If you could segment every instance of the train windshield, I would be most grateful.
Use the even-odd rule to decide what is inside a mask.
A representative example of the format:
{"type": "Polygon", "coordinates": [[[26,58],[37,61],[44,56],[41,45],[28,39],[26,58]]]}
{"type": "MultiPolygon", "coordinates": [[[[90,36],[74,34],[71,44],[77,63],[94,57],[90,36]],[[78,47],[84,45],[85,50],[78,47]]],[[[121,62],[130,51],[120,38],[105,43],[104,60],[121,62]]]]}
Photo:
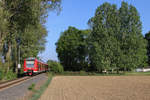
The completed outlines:
{"type": "Polygon", "coordinates": [[[34,61],[26,61],[26,66],[29,68],[33,68],[34,66],[34,61]]]}

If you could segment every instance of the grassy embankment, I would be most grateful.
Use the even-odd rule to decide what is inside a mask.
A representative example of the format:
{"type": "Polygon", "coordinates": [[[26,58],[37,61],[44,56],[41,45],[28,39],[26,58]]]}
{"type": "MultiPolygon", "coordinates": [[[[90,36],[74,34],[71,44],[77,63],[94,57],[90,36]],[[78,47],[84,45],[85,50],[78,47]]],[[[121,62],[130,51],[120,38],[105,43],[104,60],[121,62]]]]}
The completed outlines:
{"type": "Polygon", "coordinates": [[[35,90],[35,92],[30,100],[38,100],[43,93],[50,83],[52,79],[52,77],[53,77],[51,73],[48,73],[48,79],[44,85],[40,87],[40,89],[39,90],[35,90]]]}

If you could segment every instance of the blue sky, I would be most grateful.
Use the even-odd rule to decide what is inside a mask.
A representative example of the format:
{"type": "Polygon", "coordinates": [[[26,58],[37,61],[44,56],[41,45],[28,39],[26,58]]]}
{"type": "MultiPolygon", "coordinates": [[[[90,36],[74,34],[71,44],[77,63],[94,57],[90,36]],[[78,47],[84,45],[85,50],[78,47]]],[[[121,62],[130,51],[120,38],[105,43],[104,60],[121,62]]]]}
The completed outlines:
{"type": "MultiPolygon", "coordinates": [[[[45,25],[47,29],[48,33],[47,40],[46,47],[45,51],[39,54],[40,57],[45,61],[46,61],[49,59],[54,60],[58,60],[57,56],[55,43],[56,43],[60,36],[61,32],[62,32],[68,28],[68,26],[73,26],[79,29],[87,29],[88,27],[87,23],[90,18],[93,17],[95,12],[96,8],[105,2],[108,2],[112,4],[117,4],[118,8],[121,4],[121,2],[122,0],[62,0],[62,10],[60,14],[58,16],[56,12],[49,12],[49,17],[48,15],[47,21],[45,25]]],[[[150,4],[150,0],[124,0],[130,4],[134,5],[137,9],[140,15],[143,26],[143,34],[148,33],[146,32],[150,31],[150,4]]]]}

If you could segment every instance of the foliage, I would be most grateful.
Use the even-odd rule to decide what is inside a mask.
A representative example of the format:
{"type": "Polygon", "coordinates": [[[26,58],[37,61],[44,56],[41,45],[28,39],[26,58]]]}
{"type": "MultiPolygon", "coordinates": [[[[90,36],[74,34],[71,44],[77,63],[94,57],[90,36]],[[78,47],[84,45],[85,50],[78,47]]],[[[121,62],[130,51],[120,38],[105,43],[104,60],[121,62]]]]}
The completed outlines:
{"type": "Polygon", "coordinates": [[[9,70],[12,65],[14,68],[15,69],[17,65],[19,60],[18,56],[20,55],[18,53],[20,49],[20,54],[22,62],[23,60],[23,59],[30,56],[35,57],[37,57],[38,53],[43,51],[45,47],[46,40],[45,37],[47,36],[47,32],[45,27],[44,24],[46,22],[46,18],[48,15],[48,11],[54,11],[54,10],[59,12],[61,9],[61,0],[1,0],[0,3],[0,20],[1,24],[0,29],[0,57],[2,57],[3,56],[6,63],[8,63],[7,69],[9,70]]]}
{"type": "Polygon", "coordinates": [[[124,2],[122,2],[122,5],[120,9],[119,10],[119,15],[121,22],[121,28],[120,33],[121,37],[119,39],[121,40],[119,41],[121,45],[120,46],[122,52],[121,56],[122,60],[121,58],[122,65],[120,65],[125,67],[123,68],[132,69],[133,69],[137,67],[145,67],[146,61],[147,63],[147,58],[146,54],[147,52],[146,47],[147,43],[144,38],[141,32],[142,32],[142,26],[138,12],[135,7],[124,2]]]}
{"type": "Polygon", "coordinates": [[[1,63],[0,66],[0,80],[12,80],[17,78],[17,74],[13,72],[13,69],[9,69],[8,71],[7,65],[8,67],[8,63],[1,63]]]}
{"type": "Polygon", "coordinates": [[[92,65],[97,71],[102,72],[102,70],[117,69],[123,69],[124,71],[133,69],[137,67],[144,67],[144,64],[146,60],[147,62],[146,51],[146,42],[143,37],[141,33],[141,23],[139,15],[135,7],[124,2],[122,2],[122,7],[118,10],[116,6],[117,5],[112,5],[108,3],[105,3],[99,7],[97,9],[94,17],[90,19],[89,23],[91,26],[92,32],[89,38],[90,42],[89,41],[91,67],[92,65]]]}
{"type": "Polygon", "coordinates": [[[150,61],[149,63],[150,59],[150,30],[149,32],[145,34],[145,38],[147,41],[148,42],[147,47],[147,53],[148,59],[148,63],[150,66],[150,61]]]}
{"type": "Polygon", "coordinates": [[[63,73],[64,70],[62,65],[58,62],[49,60],[48,62],[47,62],[50,67],[50,70],[55,73],[63,73]]]}
{"type": "Polygon", "coordinates": [[[85,71],[81,70],[80,73],[80,75],[87,75],[87,73],[85,71]]]}
{"type": "Polygon", "coordinates": [[[8,72],[3,75],[5,75],[4,78],[6,80],[12,80],[17,78],[17,74],[15,73],[11,70],[8,71],[8,72]]]}
{"type": "Polygon", "coordinates": [[[0,67],[0,79],[1,81],[4,77],[4,72],[0,67]]]}
{"type": "Polygon", "coordinates": [[[62,33],[60,38],[56,44],[57,48],[56,49],[57,54],[58,52],[58,57],[65,70],[69,70],[78,71],[83,69],[87,69],[86,68],[88,64],[87,63],[87,59],[86,59],[88,55],[87,50],[87,38],[90,32],[89,30],[79,30],[74,27],[70,27],[62,33]]]}
{"type": "Polygon", "coordinates": [[[58,54],[58,57],[66,72],[67,71],[81,71],[79,70],[88,71],[102,72],[105,70],[106,72],[115,70],[119,74],[119,70],[126,71],[130,71],[138,67],[145,67],[147,62],[147,58],[146,54],[147,52],[146,47],[147,43],[142,34],[142,26],[139,15],[137,9],[133,6],[123,1],[121,6],[118,10],[116,5],[107,3],[107,2],[103,4],[98,7],[95,13],[95,16],[91,18],[88,22],[90,29],[88,30],[81,30],[77,29],[74,27],[70,27],[62,33],[56,45],[57,46],[56,50],[58,54]]]}
{"type": "Polygon", "coordinates": [[[3,1],[0,1],[0,24],[1,22],[0,29],[0,54],[1,54],[3,47],[2,49],[4,42],[5,37],[6,39],[6,34],[8,34],[8,29],[7,31],[8,25],[8,19],[10,16],[9,12],[4,10],[3,5],[3,1]]]}
{"type": "Polygon", "coordinates": [[[102,72],[102,70],[107,69],[115,68],[117,66],[116,64],[118,63],[116,57],[117,59],[118,50],[119,45],[116,39],[116,35],[118,34],[119,28],[119,22],[117,14],[117,9],[115,5],[111,5],[108,3],[104,3],[104,4],[97,8],[95,15],[91,20],[92,26],[92,32],[89,38],[89,52],[91,64],[94,68],[92,69],[95,69],[100,72],[102,72]]]}

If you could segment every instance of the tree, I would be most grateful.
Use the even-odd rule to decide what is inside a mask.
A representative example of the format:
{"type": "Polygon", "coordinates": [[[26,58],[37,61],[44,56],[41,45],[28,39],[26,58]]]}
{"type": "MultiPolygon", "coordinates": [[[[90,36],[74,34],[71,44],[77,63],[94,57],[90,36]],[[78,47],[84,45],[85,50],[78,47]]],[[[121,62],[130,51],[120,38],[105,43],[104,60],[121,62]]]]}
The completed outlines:
{"type": "Polygon", "coordinates": [[[150,59],[150,30],[149,32],[145,34],[145,38],[147,41],[148,42],[147,47],[147,53],[148,59],[148,63],[150,66],[150,61],[149,63],[150,59]]]}
{"type": "Polygon", "coordinates": [[[60,8],[61,0],[1,0],[3,6],[1,7],[5,10],[4,11],[8,12],[10,16],[8,18],[7,23],[8,21],[8,26],[7,28],[8,32],[7,32],[3,48],[3,55],[5,58],[5,62],[8,63],[8,71],[10,67],[10,66],[14,66],[16,69],[16,65],[18,64],[18,52],[20,47],[20,49],[22,54],[21,57],[22,59],[29,56],[33,56],[36,57],[38,53],[44,50],[44,45],[46,41],[45,38],[47,34],[46,28],[44,26],[45,21],[48,14],[48,11],[55,10],[59,10],[60,8]],[[13,65],[10,64],[12,63],[13,65]]]}
{"type": "Polygon", "coordinates": [[[108,3],[104,3],[104,4],[97,8],[96,12],[94,17],[89,20],[92,21],[88,24],[92,25],[92,32],[90,36],[90,45],[89,43],[90,51],[90,58],[91,64],[93,67],[93,69],[98,70],[96,71],[102,72],[102,70],[111,69],[117,66],[118,61],[117,60],[115,56],[117,56],[119,53],[119,44],[117,40],[117,34],[119,34],[120,26],[116,5],[111,5],[108,3]]]}
{"type": "Polygon", "coordinates": [[[22,43],[20,45],[21,48],[24,48],[21,50],[22,60],[25,58],[30,57],[28,56],[33,57],[37,57],[38,53],[44,50],[45,48],[45,41],[46,43],[45,37],[47,36],[47,32],[44,26],[40,24],[36,27],[35,26],[31,26],[25,29],[25,33],[21,35],[22,43]],[[35,29],[39,28],[38,29],[38,30],[35,29]]]}
{"type": "Polygon", "coordinates": [[[99,7],[97,9],[94,17],[89,20],[89,24],[91,27],[92,32],[89,38],[90,63],[93,68],[94,69],[100,72],[104,70],[111,69],[117,69],[118,72],[120,68],[121,69],[125,70],[123,71],[130,70],[131,70],[137,67],[144,67],[145,62],[147,61],[146,52],[146,41],[145,41],[141,32],[141,27],[142,29],[140,18],[138,13],[135,7],[124,2],[123,1],[121,7],[118,11],[116,5],[112,5],[108,3],[103,4],[99,7]]]}
{"type": "Polygon", "coordinates": [[[121,8],[119,10],[119,14],[121,23],[120,38],[120,47],[122,52],[121,59],[122,57],[121,62],[122,66],[125,70],[128,69],[133,69],[137,67],[142,67],[146,66],[144,65],[147,61],[146,52],[146,46],[147,44],[142,34],[142,26],[138,12],[135,7],[124,2],[122,2],[121,8]]]}
{"type": "Polygon", "coordinates": [[[47,63],[49,66],[51,71],[55,73],[63,73],[64,70],[63,67],[59,62],[51,60],[48,60],[47,63]]]}
{"type": "Polygon", "coordinates": [[[61,65],[62,64],[64,68],[64,70],[76,71],[85,70],[87,66],[87,38],[90,32],[89,30],[79,30],[74,27],[69,27],[67,30],[62,33],[57,43],[56,44],[57,48],[56,49],[57,54],[58,52],[58,57],[60,61],[61,65]]]}
{"type": "Polygon", "coordinates": [[[5,11],[3,7],[3,3],[5,2],[1,1],[0,2],[0,24],[1,22],[0,29],[0,53],[1,53],[3,48],[4,40],[8,33],[8,29],[7,31],[8,25],[8,19],[10,15],[9,15],[8,11],[5,11]]]}

